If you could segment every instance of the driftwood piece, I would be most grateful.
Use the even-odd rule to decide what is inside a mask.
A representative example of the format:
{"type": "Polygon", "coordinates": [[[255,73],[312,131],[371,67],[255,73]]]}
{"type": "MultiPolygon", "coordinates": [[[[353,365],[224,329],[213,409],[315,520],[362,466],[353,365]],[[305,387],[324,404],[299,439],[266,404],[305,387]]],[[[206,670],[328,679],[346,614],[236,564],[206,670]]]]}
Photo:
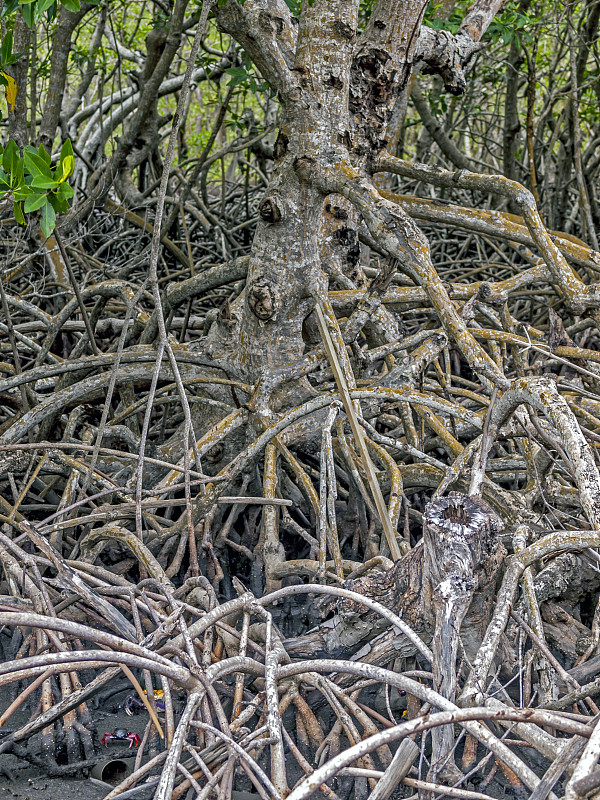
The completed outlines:
{"type": "Polygon", "coordinates": [[[563,608],[557,604],[550,602],[546,602],[540,608],[543,621],[544,632],[549,642],[569,659],[569,666],[575,662],[578,656],[585,652],[591,638],[591,631],[584,625],[573,617],[563,608]]]}
{"type": "MultiPolygon", "coordinates": [[[[379,602],[397,613],[418,635],[431,644],[432,654],[433,688],[450,701],[456,700],[457,656],[460,646],[470,658],[476,653],[491,618],[495,586],[506,552],[499,538],[502,526],[500,519],[483,500],[457,493],[453,493],[428,504],[423,519],[423,537],[420,543],[386,572],[373,572],[345,583],[345,587],[379,602]]],[[[293,657],[313,657],[317,655],[358,658],[376,664],[388,663],[393,655],[413,655],[416,648],[398,630],[390,630],[390,624],[351,599],[323,603],[320,610],[325,614],[333,612],[333,616],[307,635],[285,642],[286,651],[293,657]]],[[[447,782],[453,783],[463,775],[454,762],[454,730],[452,724],[433,728],[431,766],[428,779],[434,783],[447,782]]]]}
{"type": "Polygon", "coordinates": [[[376,785],[370,795],[370,800],[387,800],[392,794],[401,782],[407,775],[419,752],[419,747],[415,742],[408,738],[401,741],[392,761],[376,785]]]}
{"type": "MultiPolygon", "coordinates": [[[[572,553],[565,553],[554,558],[535,576],[534,584],[537,601],[541,604],[556,597],[560,597],[564,601],[568,601],[574,605],[584,596],[597,590],[600,583],[600,575],[596,567],[587,563],[580,554],[572,553]]],[[[518,613],[523,614],[524,605],[520,602],[515,606],[518,613]]]]}

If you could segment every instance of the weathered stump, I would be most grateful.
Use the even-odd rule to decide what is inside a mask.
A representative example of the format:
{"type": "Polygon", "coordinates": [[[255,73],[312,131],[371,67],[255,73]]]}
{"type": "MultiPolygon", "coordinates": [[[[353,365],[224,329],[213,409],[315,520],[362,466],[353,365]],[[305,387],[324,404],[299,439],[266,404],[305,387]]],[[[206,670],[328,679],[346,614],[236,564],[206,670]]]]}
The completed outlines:
{"type": "MultiPolygon", "coordinates": [[[[506,551],[499,537],[502,521],[483,500],[458,493],[452,493],[427,505],[423,522],[423,538],[415,548],[385,572],[377,571],[345,583],[345,587],[378,601],[397,613],[432,649],[433,689],[454,702],[457,694],[457,653],[460,645],[470,660],[475,656],[491,618],[497,583],[506,551]]],[[[415,646],[401,633],[390,629],[389,622],[352,600],[329,601],[322,613],[335,611],[333,617],[309,633],[283,643],[291,657],[358,657],[363,661],[380,665],[389,664],[394,657],[415,655],[415,646]]],[[[454,739],[453,725],[432,729],[432,753],[429,780],[454,784],[462,775],[453,757],[454,739]]]]}
{"type": "MultiPolygon", "coordinates": [[[[438,536],[424,531],[424,536],[417,546],[386,571],[375,570],[362,577],[345,582],[344,587],[376,600],[397,613],[428,644],[433,639],[436,622],[434,591],[443,578],[452,573],[449,569],[454,554],[473,565],[473,595],[461,627],[462,644],[469,659],[475,656],[491,616],[496,582],[506,552],[499,538],[500,520],[485,502],[457,494],[452,494],[430,505],[425,515],[426,521],[435,508],[464,507],[470,525],[447,522],[446,528],[461,534],[463,544],[453,549],[451,536],[438,536]]],[[[307,634],[285,641],[285,647],[291,658],[348,657],[370,642],[370,652],[360,655],[362,661],[381,665],[390,663],[395,657],[410,657],[416,654],[415,646],[403,634],[391,629],[386,620],[357,603],[348,600],[330,601],[321,604],[321,615],[332,617],[307,634]]]]}
{"type": "MultiPolygon", "coordinates": [[[[489,586],[490,578],[496,575],[504,549],[497,538],[502,522],[483,500],[454,493],[428,505],[425,511],[423,529],[424,559],[424,596],[431,596],[435,617],[435,625],[432,643],[433,661],[433,688],[443,696],[452,701],[456,699],[457,680],[456,659],[460,642],[466,648],[466,638],[470,639],[470,644],[477,646],[480,640],[482,617],[489,618],[493,592],[481,593],[482,586],[489,586]],[[479,597],[473,614],[467,625],[466,618],[479,588],[479,597]]],[[[445,781],[454,783],[461,775],[453,757],[454,737],[453,725],[432,728],[432,754],[429,779],[436,783],[445,781]]]]}

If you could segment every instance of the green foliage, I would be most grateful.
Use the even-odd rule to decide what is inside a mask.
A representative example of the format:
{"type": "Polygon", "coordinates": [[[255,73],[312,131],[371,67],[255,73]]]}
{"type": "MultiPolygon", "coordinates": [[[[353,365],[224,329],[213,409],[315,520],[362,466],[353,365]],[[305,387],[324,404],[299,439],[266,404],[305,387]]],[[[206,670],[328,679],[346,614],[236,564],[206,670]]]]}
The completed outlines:
{"type": "MultiPolygon", "coordinates": [[[[521,42],[534,60],[539,88],[535,100],[535,116],[546,101],[543,87],[560,39],[560,18],[552,29],[552,3],[533,4],[526,13],[521,10],[522,0],[507,0],[503,12],[494,20],[485,36],[488,47],[473,63],[467,91],[459,101],[435,90],[429,97],[434,114],[451,128],[459,146],[468,141],[476,157],[487,163],[488,150],[495,169],[502,158],[496,145],[502,136],[487,133],[491,126],[501,124],[506,78],[506,56],[511,42],[521,42]],[[528,42],[537,37],[538,46],[534,55],[528,42]]],[[[211,80],[201,80],[191,99],[181,148],[176,155],[176,164],[185,166],[207,144],[214,111],[222,102],[228,88],[233,89],[222,131],[227,143],[247,133],[249,124],[245,111],[252,112],[252,132],[264,130],[267,109],[272,120],[274,95],[241,48],[232,48],[230,38],[210,24],[205,42],[211,46],[197,55],[197,67],[203,66],[211,80]],[[229,59],[223,76],[222,57],[229,59]]],[[[7,99],[18,90],[20,111],[26,121],[37,117],[52,83],[52,55],[56,16],[62,7],[75,12],[82,0],[5,0],[0,9],[6,32],[0,47],[0,86],[5,86],[7,99]],[[13,52],[13,31],[16,15],[23,14],[29,25],[37,24],[38,34],[35,56],[36,109],[31,108],[31,97],[24,101],[29,84],[9,86],[11,67],[22,54],[13,52]]],[[[99,89],[107,106],[107,139],[100,149],[105,156],[111,155],[128,120],[115,127],[110,121],[116,106],[106,100],[136,84],[137,67],[102,36],[92,50],[91,45],[98,17],[97,9],[84,16],[71,45],[67,86],[75,88],[89,68],[94,70],[96,78],[88,91],[91,103],[99,103],[99,89]]],[[[56,156],[34,183],[35,159],[23,152],[23,177],[15,185],[25,193],[18,202],[21,218],[31,213],[41,215],[47,231],[51,229],[54,214],[60,213],[59,205],[68,208],[68,178],[60,182],[64,172],[56,172],[56,156]]],[[[108,4],[108,21],[113,38],[135,53],[145,53],[145,36],[156,26],[169,26],[169,4],[147,4],[137,0],[117,0],[108,4]]],[[[590,56],[579,89],[579,117],[586,142],[597,125],[597,103],[598,67],[590,56]]],[[[456,33],[472,0],[456,0],[450,19],[442,19],[450,6],[440,0],[430,0],[424,23],[456,33]]],[[[409,155],[422,124],[410,106],[403,142],[409,155]]],[[[360,0],[359,30],[365,27],[378,0],[360,0]]],[[[568,80],[569,59],[558,60],[552,69],[560,84],[568,80]]],[[[176,98],[172,95],[161,95],[158,107],[162,115],[173,114],[176,98]]],[[[298,17],[314,0],[285,0],[291,14],[298,17]]],[[[557,94],[553,115],[558,118],[566,100],[564,94],[557,94]]],[[[525,88],[519,88],[520,121],[524,121],[525,88]]],[[[88,119],[70,127],[72,138],[79,135],[88,119]]],[[[196,16],[207,0],[191,0],[196,16]]],[[[227,158],[211,167],[216,175],[229,162],[227,158]]],[[[219,6],[239,2],[242,6],[245,0],[217,0],[219,6]]],[[[140,182],[147,181],[150,170],[140,171],[140,182]]],[[[9,183],[17,179],[10,170],[5,176],[9,183]]],[[[105,5],[107,0],[92,0],[92,5],[105,5]]],[[[182,71],[179,60],[171,75],[182,71]]],[[[7,191],[6,180],[0,195],[7,191]]]]}
{"type": "Polygon", "coordinates": [[[5,72],[6,68],[14,64],[22,55],[22,53],[12,53],[13,41],[13,33],[9,30],[6,34],[0,47],[0,86],[4,86],[6,97],[9,107],[13,108],[16,98],[17,87],[13,78],[5,72]]]}
{"type": "Polygon", "coordinates": [[[250,77],[250,75],[244,67],[232,67],[225,70],[226,74],[230,75],[231,79],[227,85],[234,87],[239,85],[248,81],[250,77]]]}
{"type": "MultiPolygon", "coordinates": [[[[544,18],[544,12],[532,7],[527,10],[523,11],[519,0],[510,0],[505,5],[501,14],[496,15],[486,33],[486,40],[491,40],[495,45],[499,40],[504,44],[510,44],[514,39],[528,43],[532,42],[538,34],[536,30],[544,18]]],[[[441,3],[432,0],[429,5],[425,14],[424,23],[430,27],[438,30],[443,29],[455,34],[458,30],[470,3],[463,0],[455,5],[452,13],[448,19],[443,19],[439,16],[439,12],[443,7],[441,3]]]]}
{"type": "Polygon", "coordinates": [[[16,63],[23,54],[22,52],[16,53],[12,53],[13,41],[13,32],[9,30],[5,36],[0,47],[0,69],[5,69],[6,67],[16,63]]]}
{"type": "MultiPolygon", "coordinates": [[[[31,146],[25,147],[22,155],[15,141],[10,140],[5,147],[0,146],[0,191],[4,196],[12,195],[15,218],[20,225],[25,223],[27,214],[39,212],[41,228],[47,238],[54,230],[57,213],[65,213],[70,207],[69,201],[75,192],[66,180],[74,169],[74,157],[71,143],[68,139],[62,147],[56,168],[52,170],[52,161],[42,144],[37,150],[31,146]]],[[[45,15],[49,22],[55,18],[61,5],[71,12],[77,12],[81,9],[80,0],[28,0],[5,0],[0,13],[0,20],[9,17],[20,9],[25,22],[31,29],[45,15]]],[[[6,96],[9,107],[13,108],[18,88],[13,78],[5,73],[5,69],[17,62],[23,53],[13,53],[13,31],[8,29],[0,46],[0,85],[6,86],[6,96]]],[[[96,5],[101,0],[92,0],[96,5]]],[[[38,64],[38,77],[40,72],[38,64]]]]}
{"type": "MultiPolygon", "coordinates": [[[[51,22],[57,16],[60,6],[64,6],[69,11],[74,12],[78,12],[81,8],[80,0],[47,0],[5,0],[4,4],[0,12],[0,19],[8,17],[15,13],[20,6],[25,23],[31,28],[39,22],[44,16],[51,22]]],[[[87,0],[94,5],[99,5],[102,0],[87,0]]]]}
{"type": "Polygon", "coordinates": [[[248,90],[254,94],[260,93],[269,90],[268,84],[261,79],[257,74],[253,64],[247,55],[243,53],[242,60],[242,66],[226,68],[225,73],[231,76],[227,86],[232,87],[242,87],[244,94],[248,90]]]}
{"type": "Polygon", "coordinates": [[[539,34],[539,26],[544,20],[544,16],[540,14],[539,9],[531,7],[524,12],[520,9],[520,3],[512,2],[506,5],[502,13],[496,16],[488,28],[488,36],[494,43],[501,41],[505,44],[509,44],[514,40],[528,44],[533,42],[539,34]]]}
{"type": "Polygon", "coordinates": [[[5,74],[6,68],[16,63],[23,54],[22,52],[16,53],[12,53],[13,41],[13,33],[10,29],[5,36],[0,47],[0,85],[7,87],[9,84],[9,79],[5,74]]]}
{"type": "Polygon", "coordinates": [[[234,87],[241,86],[253,93],[263,92],[269,88],[267,83],[258,79],[252,72],[244,67],[233,67],[225,70],[226,74],[232,76],[227,86],[234,87]]]}
{"type": "Polygon", "coordinates": [[[65,213],[69,208],[69,201],[75,192],[66,180],[74,170],[74,157],[71,143],[68,139],[62,147],[57,165],[52,170],[51,157],[42,145],[36,150],[33,146],[26,146],[22,155],[14,141],[10,140],[4,149],[0,146],[1,165],[0,172],[0,192],[13,195],[15,217],[20,224],[25,224],[25,214],[40,212],[41,228],[46,238],[54,231],[57,213],[65,213]]]}
{"type": "Polygon", "coordinates": [[[426,10],[424,17],[424,24],[436,30],[446,30],[454,34],[457,32],[463,19],[470,2],[463,0],[455,4],[451,15],[447,19],[441,18],[440,13],[444,8],[442,3],[431,0],[426,10]]]}

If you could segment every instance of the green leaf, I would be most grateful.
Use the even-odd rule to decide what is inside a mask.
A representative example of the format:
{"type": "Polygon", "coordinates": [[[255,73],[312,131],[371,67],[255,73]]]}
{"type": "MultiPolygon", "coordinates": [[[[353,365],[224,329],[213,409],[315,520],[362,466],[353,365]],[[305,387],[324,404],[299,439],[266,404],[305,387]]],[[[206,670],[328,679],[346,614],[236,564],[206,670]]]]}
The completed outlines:
{"type": "Polygon", "coordinates": [[[55,189],[60,185],[58,181],[51,177],[42,176],[38,176],[33,178],[30,185],[34,188],[43,189],[55,189]]]}
{"type": "Polygon", "coordinates": [[[29,5],[24,5],[22,8],[22,15],[25,22],[28,28],[32,29],[35,23],[36,18],[35,13],[35,7],[34,3],[29,5]]]}
{"type": "Polygon", "coordinates": [[[39,209],[45,204],[46,200],[46,194],[30,194],[26,199],[24,205],[24,209],[25,213],[30,213],[39,209]]]}
{"type": "Polygon", "coordinates": [[[13,185],[19,187],[23,184],[24,178],[24,159],[19,156],[15,164],[13,172],[13,185]]]}
{"type": "Polygon", "coordinates": [[[56,214],[54,209],[50,203],[46,202],[41,209],[41,229],[47,239],[49,237],[54,229],[56,220],[56,214]]]}
{"type": "Polygon", "coordinates": [[[37,153],[44,162],[50,167],[51,163],[51,154],[47,153],[43,145],[40,143],[37,153]]]}
{"type": "Polygon", "coordinates": [[[69,210],[69,205],[67,201],[63,201],[56,198],[52,195],[50,195],[49,200],[56,214],[60,214],[65,213],[69,210]]]}
{"type": "Polygon", "coordinates": [[[32,189],[25,184],[23,184],[18,187],[12,190],[15,201],[21,201],[25,200],[34,193],[32,189]]]}
{"type": "Polygon", "coordinates": [[[38,153],[33,147],[26,147],[24,153],[25,167],[35,180],[36,177],[44,177],[51,180],[54,180],[50,169],[45,160],[38,153]]]}
{"type": "Polygon", "coordinates": [[[19,202],[14,202],[13,206],[15,218],[19,224],[25,224],[25,218],[19,202]]]}
{"type": "Polygon", "coordinates": [[[61,0],[62,5],[69,11],[76,12],[80,10],[81,6],[79,0],[61,0]]]}
{"type": "Polygon", "coordinates": [[[13,53],[7,58],[6,63],[7,67],[8,66],[12,65],[18,61],[24,53],[26,51],[21,51],[17,53],[13,53]]]}
{"type": "Polygon", "coordinates": [[[12,53],[13,41],[13,35],[12,31],[8,31],[5,36],[2,42],[0,49],[0,57],[2,61],[2,64],[7,64],[10,57],[12,53]]]}
{"type": "Polygon", "coordinates": [[[234,87],[246,82],[250,77],[248,73],[244,68],[240,67],[233,67],[225,70],[226,73],[232,76],[228,84],[229,87],[234,87]]]}
{"type": "Polygon", "coordinates": [[[74,189],[67,183],[62,183],[56,191],[50,193],[49,200],[57,213],[64,213],[68,211],[70,207],[69,199],[74,195],[74,189]]]}
{"type": "Polygon", "coordinates": [[[4,18],[8,16],[14,12],[17,8],[19,4],[19,0],[5,0],[4,4],[0,13],[0,18],[4,18]]]}
{"type": "Polygon", "coordinates": [[[48,195],[48,199],[57,214],[64,213],[68,211],[70,206],[68,200],[64,198],[58,197],[55,193],[51,193],[48,195]]]}
{"type": "Polygon", "coordinates": [[[55,176],[59,183],[63,183],[67,179],[74,169],[74,160],[73,156],[66,156],[61,161],[55,172],[55,176]]]}
{"type": "Polygon", "coordinates": [[[20,154],[19,149],[14,140],[10,140],[7,144],[2,157],[2,165],[6,173],[10,176],[15,171],[16,165],[20,159],[20,154]]]}
{"type": "Polygon", "coordinates": [[[74,190],[67,182],[61,183],[57,190],[52,194],[60,199],[65,201],[74,196],[74,190]]]}
{"type": "Polygon", "coordinates": [[[34,147],[31,145],[26,145],[23,152],[25,153],[29,153],[37,155],[39,155],[38,150],[34,147]]]}
{"type": "Polygon", "coordinates": [[[66,156],[74,156],[73,148],[70,139],[66,139],[61,148],[60,154],[60,158],[61,162],[66,156]]]}
{"type": "MultiPolygon", "coordinates": [[[[49,23],[56,17],[58,9],[58,3],[55,1],[53,1],[49,8],[46,11],[46,17],[49,23]]],[[[37,1],[40,2],[40,0],[37,1]]]]}

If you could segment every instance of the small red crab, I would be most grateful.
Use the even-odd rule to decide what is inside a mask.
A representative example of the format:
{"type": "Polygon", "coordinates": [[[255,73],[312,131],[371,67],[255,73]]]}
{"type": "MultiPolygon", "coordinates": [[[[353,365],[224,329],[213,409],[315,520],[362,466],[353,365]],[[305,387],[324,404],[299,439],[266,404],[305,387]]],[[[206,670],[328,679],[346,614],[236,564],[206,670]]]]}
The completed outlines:
{"type": "Polygon", "coordinates": [[[115,727],[113,733],[105,732],[101,740],[104,745],[108,748],[108,741],[114,740],[119,741],[129,741],[129,749],[134,745],[137,747],[140,743],[140,738],[136,733],[132,732],[125,728],[115,727]]]}

